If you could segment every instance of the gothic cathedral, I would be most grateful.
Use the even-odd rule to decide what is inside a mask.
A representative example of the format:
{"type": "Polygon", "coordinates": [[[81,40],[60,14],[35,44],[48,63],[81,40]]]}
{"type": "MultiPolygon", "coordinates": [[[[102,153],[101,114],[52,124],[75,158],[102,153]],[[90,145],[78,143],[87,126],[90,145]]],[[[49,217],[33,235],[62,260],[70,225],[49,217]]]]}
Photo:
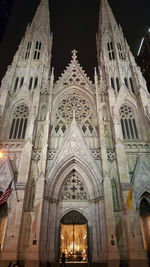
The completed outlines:
{"type": "Polygon", "coordinates": [[[28,27],[17,52],[2,81],[0,91],[0,192],[0,201],[10,186],[13,189],[8,199],[0,205],[0,266],[6,267],[10,261],[14,263],[18,260],[20,267],[33,267],[44,266],[48,262],[53,266],[58,266],[63,253],[68,264],[87,266],[105,266],[114,267],[125,266],[148,267],[150,260],[150,95],[147,90],[146,83],[123,35],[121,27],[117,24],[107,0],[100,0],[99,30],[96,38],[98,69],[95,68],[94,84],[87,76],[78,61],[76,49],[72,51],[70,63],[65,71],[56,82],[54,78],[54,70],[51,65],[52,36],[50,32],[49,9],[49,0],[42,0],[32,22],[28,27]]]}

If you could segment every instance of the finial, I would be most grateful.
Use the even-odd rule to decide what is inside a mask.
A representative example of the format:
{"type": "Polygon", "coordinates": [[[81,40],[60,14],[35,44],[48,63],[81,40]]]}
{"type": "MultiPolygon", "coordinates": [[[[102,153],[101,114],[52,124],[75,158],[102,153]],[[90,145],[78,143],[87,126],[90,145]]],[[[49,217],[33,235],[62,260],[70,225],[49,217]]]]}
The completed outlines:
{"type": "Polygon", "coordinates": [[[77,50],[74,49],[72,52],[72,59],[75,61],[77,58],[77,52],[78,54],[77,50]]]}

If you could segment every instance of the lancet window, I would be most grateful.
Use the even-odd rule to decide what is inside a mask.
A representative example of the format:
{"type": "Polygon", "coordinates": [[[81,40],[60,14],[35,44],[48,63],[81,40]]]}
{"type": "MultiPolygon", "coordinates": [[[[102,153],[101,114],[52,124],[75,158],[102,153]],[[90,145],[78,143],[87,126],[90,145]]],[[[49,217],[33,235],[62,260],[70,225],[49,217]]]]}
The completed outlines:
{"type": "Polygon", "coordinates": [[[119,57],[121,60],[125,60],[125,57],[123,52],[122,47],[120,43],[117,43],[117,45],[119,57]]]}
{"type": "Polygon", "coordinates": [[[9,139],[23,139],[25,138],[25,134],[27,125],[27,121],[29,113],[28,107],[24,104],[21,104],[16,107],[13,112],[12,118],[11,131],[10,129],[9,139]]]}
{"type": "Polygon", "coordinates": [[[28,42],[25,56],[25,59],[29,59],[31,48],[32,42],[28,42]]]}
{"type": "Polygon", "coordinates": [[[61,201],[62,200],[75,200],[73,201],[79,200],[81,201],[88,200],[88,195],[85,189],[85,187],[80,179],[80,178],[77,172],[76,171],[72,171],[70,175],[67,178],[67,179],[63,185],[62,188],[60,196],[61,201]]]}
{"type": "Polygon", "coordinates": [[[123,139],[139,139],[138,131],[137,127],[136,118],[134,110],[130,105],[125,104],[121,106],[120,111],[121,126],[123,135],[123,139]]]}
{"type": "Polygon", "coordinates": [[[34,59],[39,59],[40,58],[41,46],[41,42],[37,41],[36,42],[35,46],[34,59]]]}
{"type": "Polygon", "coordinates": [[[112,42],[108,42],[107,45],[108,52],[109,58],[110,60],[114,60],[115,59],[114,52],[113,43],[112,42]]]}
{"type": "Polygon", "coordinates": [[[14,92],[16,92],[17,88],[18,88],[19,78],[18,76],[15,80],[14,88],[14,92]]]}

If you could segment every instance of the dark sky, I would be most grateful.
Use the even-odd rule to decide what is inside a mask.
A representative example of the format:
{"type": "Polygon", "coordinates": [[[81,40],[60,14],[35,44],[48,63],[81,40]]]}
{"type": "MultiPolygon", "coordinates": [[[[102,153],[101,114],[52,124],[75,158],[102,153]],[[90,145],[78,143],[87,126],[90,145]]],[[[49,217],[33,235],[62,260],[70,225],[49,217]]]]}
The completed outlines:
{"type": "MultiPolygon", "coordinates": [[[[53,33],[54,38],[52,54],[52,64],[55,68],[55,79],[64,71],[70,60],[71,56],[71,52],[74,48],[78,50],[78,60],[92,80],[93,78],[93,68],[97,65],[96,56],[96,47],[95,36],[97,31],[99,7],[100,0],[50,0],[51,30],[53,33]]],[[[117,22],[121,24],[125,36],[134,55],[136,55],[140,44],[141,39],[150,26],[150,0],[109,0],[110,5],[116,18],[117,22]]],[[[38,0],[16,0],[16,4],[15,4],[11,14],[7,29],[0,47],[0,60],[1,64],[0,75],[0,79],[3,75],[7,66],[12,60],[14,54],[24,33],[28,22],[32,20],[35,11],[40,1],[38,0]]]]}

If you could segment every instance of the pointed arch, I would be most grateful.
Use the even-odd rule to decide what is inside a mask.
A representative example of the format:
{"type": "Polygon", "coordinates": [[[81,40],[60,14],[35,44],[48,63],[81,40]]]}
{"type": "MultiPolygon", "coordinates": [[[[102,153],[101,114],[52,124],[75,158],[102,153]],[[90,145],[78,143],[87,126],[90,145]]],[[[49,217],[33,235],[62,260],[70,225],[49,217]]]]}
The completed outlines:
{"type": "Polygon", "coordinates": [[[48,196],[51,196],[52,200],[53,198],[58,201],[61,188],[61,187],[65,180],[68,175],[74,170],[78,172],[82,178],[82,180],[86,185],[90,200],[99,198],[101,195],[101,190],[100,179],[98,179],[87,164],[80,159],[75,156],[71,156],[73,157],[67,159],[60,163],[54,171],[48,175],[48,196]]]}

